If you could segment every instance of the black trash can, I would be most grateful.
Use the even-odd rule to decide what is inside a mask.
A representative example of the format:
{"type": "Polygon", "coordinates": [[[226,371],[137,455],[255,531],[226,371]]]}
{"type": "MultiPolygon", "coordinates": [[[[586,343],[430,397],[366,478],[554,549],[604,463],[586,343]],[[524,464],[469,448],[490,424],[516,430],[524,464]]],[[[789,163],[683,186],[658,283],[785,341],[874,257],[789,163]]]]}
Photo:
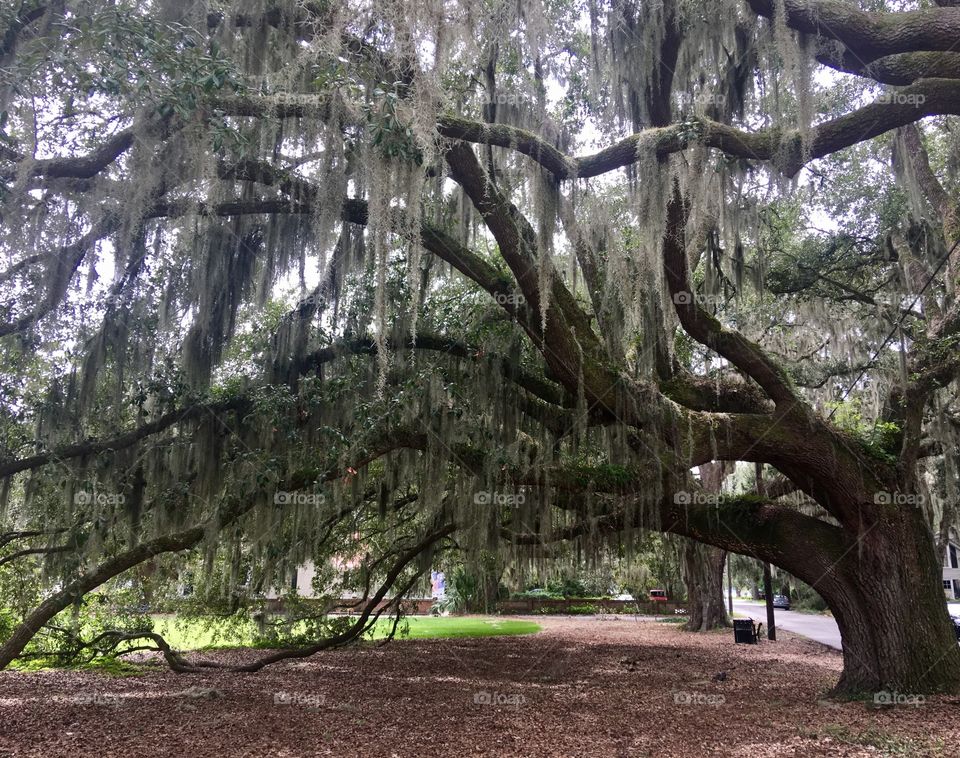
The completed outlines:
{"type": "Polygon", "coordinates": [[[754,630],[752,619],[735,619],[733,622],[735,643],[757,644],[757,639],[754,630]]]}

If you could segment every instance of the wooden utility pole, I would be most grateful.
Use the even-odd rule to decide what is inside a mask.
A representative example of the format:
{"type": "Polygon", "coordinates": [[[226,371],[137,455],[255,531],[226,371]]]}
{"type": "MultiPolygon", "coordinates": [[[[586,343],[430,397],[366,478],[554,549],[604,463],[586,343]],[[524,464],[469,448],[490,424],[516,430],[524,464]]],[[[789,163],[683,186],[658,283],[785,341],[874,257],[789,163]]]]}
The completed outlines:
{"type": "Polygon", "coordinates": [[[728,590],[728,610],[731,620],[733,616],[733,591],[732,568],[732,553],[728,551],[727,554],[727,568],[728,590]]]}
{"type": "Polygon", "coordinates": [[[767,626],[767,634],[768,640],[776,641],[776,632],[773,602],[771,564],[765,562],[763,565],[764,579],[764,587],[766,602],[767,626]]]}

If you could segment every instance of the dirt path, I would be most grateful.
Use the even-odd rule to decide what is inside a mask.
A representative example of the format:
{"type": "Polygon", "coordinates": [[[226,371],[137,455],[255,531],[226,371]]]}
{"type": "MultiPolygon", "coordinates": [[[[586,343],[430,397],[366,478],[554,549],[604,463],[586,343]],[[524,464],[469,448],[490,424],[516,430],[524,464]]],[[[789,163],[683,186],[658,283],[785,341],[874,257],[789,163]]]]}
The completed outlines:
{"type": "Polygon", "coordinates": [[[457,756],[659,756],[740,755],[767,756],[956,755],[960,744],[960,697],[928,699],[925,704],[876,710],[858,702],[839,704],[820,700],[841,669],[839,654],[796,636],[758,646],[732,645],[731,634],[692,635],[671,625],[619,619],[548,618],[540,635],[521,637],[401,642],[386,647],[338,651],[303,662],[278,665],[255,675],[177,676],[157,667],[140,676],[120,678],[85,672],[0,673],[0,755],[61,756],[457,756]]]}

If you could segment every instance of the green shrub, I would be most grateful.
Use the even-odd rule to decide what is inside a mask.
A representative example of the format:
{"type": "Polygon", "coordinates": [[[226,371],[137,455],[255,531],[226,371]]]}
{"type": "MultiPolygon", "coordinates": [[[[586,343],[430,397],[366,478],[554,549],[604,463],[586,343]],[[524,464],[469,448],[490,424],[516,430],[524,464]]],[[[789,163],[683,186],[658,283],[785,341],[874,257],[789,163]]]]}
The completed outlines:
{"type": "Polygon", "coordinates": [[[523,600],[527,599],[540,600],[560,600],[564,599],[564,595],[553,592],[533,592],[528,590],[511,595],[511,599],[523,600]]]}
{"type": "Polygon", "coordinates": [[[11,634],[16,624],[14,613],[4,608],[0,607],[0,640],[7,639],[11,634]]]}
{"type": "Polygon", "coordinates": [[[565,579],[551,580],[546,586],[547,590],[561,597],[579,598],[587,596],[589,594],[584,584],[579,579],[571,578],[563,578],[565,579]]]}

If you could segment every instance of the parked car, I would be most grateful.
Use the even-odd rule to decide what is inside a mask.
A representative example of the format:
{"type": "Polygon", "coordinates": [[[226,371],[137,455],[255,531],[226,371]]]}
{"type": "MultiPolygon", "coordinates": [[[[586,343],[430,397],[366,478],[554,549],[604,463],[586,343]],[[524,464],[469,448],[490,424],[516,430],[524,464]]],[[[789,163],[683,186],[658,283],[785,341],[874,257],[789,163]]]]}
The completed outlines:
{"type": "Polygon", "coordinates": [[[774,608],[779,608],[785,610],[790,610],[790,601],[788,597],[784,595],[780,594],[776,594],[773,598],[773,602],[772,604],[774,608]]]}
{"type": "Polygon", "coordinates": [[[669,599],[665,590],[659,589],[653,589],[649,591],[649,600],[653,602],[668,602],[669,599]]]}

